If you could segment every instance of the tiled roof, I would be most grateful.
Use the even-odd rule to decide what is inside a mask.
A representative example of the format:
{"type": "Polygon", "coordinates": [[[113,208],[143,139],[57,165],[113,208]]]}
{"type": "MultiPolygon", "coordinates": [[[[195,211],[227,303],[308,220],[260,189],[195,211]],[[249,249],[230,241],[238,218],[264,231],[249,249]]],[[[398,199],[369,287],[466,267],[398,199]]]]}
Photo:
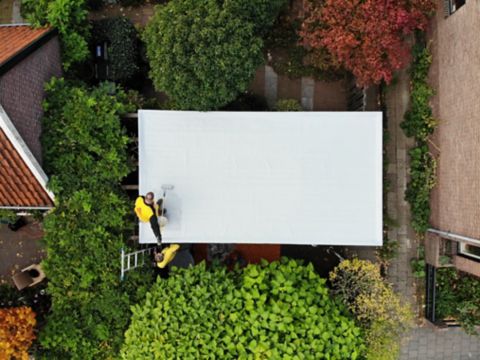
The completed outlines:
{"type": "Polygon", "coordinates": [[[26,25],[14,25],[12,26],[0,26],[0,66],[15,55],[22,51],[26,47],[50,31],[50,28],[41,28],[35,29],[26,25]]]}
{"type": "Polygon", "coordinates": [[[48,194],[29,168],[3,130],[0,127],[0,206],[37,207],[50,207],[54,204],[48,194]]]}

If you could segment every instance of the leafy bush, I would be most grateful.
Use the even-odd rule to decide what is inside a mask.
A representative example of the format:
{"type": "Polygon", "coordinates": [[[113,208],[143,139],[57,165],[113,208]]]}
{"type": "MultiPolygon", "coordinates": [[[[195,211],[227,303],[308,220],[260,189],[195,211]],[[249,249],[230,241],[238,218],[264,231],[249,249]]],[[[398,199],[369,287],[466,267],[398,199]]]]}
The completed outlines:
{"type": "Polygon", "coordinates": [[[411,264],[413,276],[416,278],[421,279],[425,278],[426,273],[425,272],[425,268],[426,264],[425,259],[425,250],[423,246],[419,246],[418,250],[417,251],[417,258],[411,259],[410,264],[411,264]]]}
{"type": "Polygon", "coordinates": [[[227,10],[231,13],[239,17],[243,18],[243,20],[253,23],[255,32],[263,34],[267,32],[273,25],[278,15],[287,2],[286,0],[251,0],[247,1],[241,0],[225,1],[227,10]]]}
{"type": "Polygon", "coordinates": [[[325,283],[314,271],[312,266],[301,266],[296,261],[283,258],[280,262],[252,265],[232,273],[223,268],[207,270],[204,264],[188,269],[176,270],[168,280],[159,280],[152,288],[143,304],[134,306],[132,322],[125,335],[126,341],[121,353],[123,359],[137,359],[144,358],[167,359],[173,356],[183,359],[215,358],[224,359],[291,359],[296,358],[357,359],[364,349],[360,330],[342,313],[342,308],[330,298],[325,283]]]}
{"type": "Polygon", "coordinates": [[[49,279],[47,288],[52,300],[52,310],[39,336],[43,354],[47,358],[72,359],[99,359],[115,357],[123,339],[123,334],[128,324],[128,308],[136,299],[137,288],[141,291],[144,284],[150,281],[150,276],[138,277],[139,273],[127,278],[127,282],[119,283],[120,265],[118,255],[124,243],[124,235],[132,225],[127,218],[131,208],[119,188],[120,180],[128,174],[127,155],[127,139],[121,126],[119,115],[129,109],[123,102],[127,95],[113,84],[104,84],[97,88],[92,89],[66,82],[62,79],[53,79],[47,86],[47,97],[43,122],[43,135],[44,163],[51,180],[48,186],[56,193],[56,208],[44,219],[45,241],[48,256],[42,264],[49,279]]]}
{"type": "Polygon", "coordinates": [[[413,314],[408,305],[401,304],[399,297],[394,293],[390,285],[385,282],[381,276],[379,267],[368,261],[355,259],[342,261],[330,274],[330,280],[332,284],[334,294],[352,311],[358,323],[365,331],[367,349],[365,358],[369,360],[378,359],[397,359],[399,350],[399,342],[404,334],[412,325],[413,314]]]}
{"type": "Polygon", "coordinates": [[[124,17],[109,18],[93,22],[92,31],[92,40],[94,44],[108,42],[108,52],[109,70],[108,79],[114,81],[121,81],[128,80],[138,72],[139,68],[138,63],[139,59],[138,46],[138,38],[137,31],[132,23],[124,17]]]}
{"type": "Polygon", "coordinates": [[[121,126],[118,114],[130,110],[123,102],[126,97],[124,92],[108,84],[104,84],[92,90],[82,86],[74,86],[70,83],[62,79],[53,79],[45,86],[48,95],[44,105],[45,114],[42,120],[43,128],[42,143],[44,162],[44,167],[50,175],[49,187],[57,196],[70,195],[75,191],[86,188],[90,189],[109,188],[120,181],[129,171],[126,149],[128,138],[121,126]],[[109,95],[112,92],[117,92],[116,96],[109,95]]]}
{"type": "Polygon", "coordinates": [[[433,131],[437,123],[432,114],[432,110],[429,103],[431,98],[435,93],[428,83],[428,72],[432,59],[431,55],[428,48],[419,43],[413,47],[413,54],[414,60],[410,74],[411,76],[411,103],[410,108],[405,115],[405,119],[401,124],[401,126],[407,136],[414,137],[420,141],[425,141],[433,131]]]}
{"type": "Polygon", "coordinates": [[[303,109],[301,105],[298,100],[294,99],[281,99],[276,102],[276,106],[275,107],[276,111],[303,111],[303,109]]]}
{"type": "Polygon", "coordinates": [[[433,89],[428,84],[428,70],[431,63],[431,56],[428,49],[422,42],[418,42],[415,46],[413,51],[414,59],[411,70],[411,105],[410,110],[406,112],[405,119],[401,124],[401,126],[407,136],[415,138],[416,144],[409,152],[410,158],[410,181],[408,182],[405,197],[410,204],[412,216],[412,226],[415,231],[419,233],[423,233],[428,229],[430,212],[430,193],[436,182],[436,160],[430,152],[428,147],[429,135],[432,134],[438,122],[432,117],[432,110],[429,102],[434,93],[433,89]]]}
{"type": "Polygon", "coordinates": [[[0,359],[28,359],[28,350],[35,338],[34,329],[36,323],[35,318],[35,314],[30,307],[16,307],[12,308],[8,308],[0,309],[0,359]]]}
{"type": "Polygon", "coordinates": [[[235,99],[238,94],[246,90],[258,66],[263,62],[262,49],[263,43],[258,34],[258,27],[270,23],[267,19],[276,17],[276,13],[260,13],[271,8],[275,8],[280,1],[269,2],[261,0],[250,2],[235,0],[227,2],[219,2],[215,0],[177,0],[157,7],[154,15],[147,27],[143,37],[147,46],[147,55],[151,68],[150,75],[157,90],[166,92],[179,109],[208,110],[220,108],[235,99]],[[248,13],[254,11],[253,15],[248,13]]]}
{"type": "Polygon", "coordinates": [[[436,284],[437,288],[436,297],[436,306],[435,310],[437,319],[453,318],[459,321],[463,328],[470,334],[479,334],[475,327],[480,325],[480,304],[478,300],[480,297],[480,280],[476,277],[460,272],[453,268],[438,268],[436,274],[436,284]]]}
{"type": "Polygon", "coordinates": [[[60,36],[62,48],[62,57],[63,65],[66,70],[70,68],[72,64],[77,63],[87,58],[89,53],[88,48],[88,39],[90,32],[90,28],[87,19],[87,4],[85,0],[22,0],[22,14],[25,19],[35,27],[39,27],[49,25],[58,29],[60,36]]]}
{"type": "Polygon", "coordinates": [[[2,221],[4,222],[12,224],[16,222],[18,220],[18,216],[15,211],[11,210],[4,209],[0,209],[0,224],[2,221]]]}

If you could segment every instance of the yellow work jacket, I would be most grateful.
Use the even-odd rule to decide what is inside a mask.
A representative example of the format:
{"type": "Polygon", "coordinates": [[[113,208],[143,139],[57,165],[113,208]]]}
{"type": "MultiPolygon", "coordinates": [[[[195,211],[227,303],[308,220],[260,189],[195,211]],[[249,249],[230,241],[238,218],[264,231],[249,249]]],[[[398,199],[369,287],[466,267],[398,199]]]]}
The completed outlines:
{"type": "MultiPolygon", "coordinates": [[[[135,205],[135,212],[140,220],[140,221],[145,222],[149,222],[150,218],[154,215],[153,211],[151,207],[145,203],[143,196],[139,196],[136,200],[135,205]]],[[[158,206],[157,204],[153,204],[154,207],[157,213],[156,215],[158,216],[158,206]]]]}

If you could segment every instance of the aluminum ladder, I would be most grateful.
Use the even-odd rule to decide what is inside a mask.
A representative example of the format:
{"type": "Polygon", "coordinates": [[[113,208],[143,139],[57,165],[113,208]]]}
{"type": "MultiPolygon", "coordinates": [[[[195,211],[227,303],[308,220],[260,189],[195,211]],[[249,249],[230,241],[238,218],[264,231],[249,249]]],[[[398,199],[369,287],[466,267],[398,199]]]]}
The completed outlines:
{"type": "Polygon", "coordinates": [[[123,281],[125,277],[126,272],[141,266],[145,265],[145,259],[150,259],[153,251],[154,247],[150,247],[148,248],[128,253],[125,252],[124,248],[121,249],[121,271],[120,280],[123,281]]]}

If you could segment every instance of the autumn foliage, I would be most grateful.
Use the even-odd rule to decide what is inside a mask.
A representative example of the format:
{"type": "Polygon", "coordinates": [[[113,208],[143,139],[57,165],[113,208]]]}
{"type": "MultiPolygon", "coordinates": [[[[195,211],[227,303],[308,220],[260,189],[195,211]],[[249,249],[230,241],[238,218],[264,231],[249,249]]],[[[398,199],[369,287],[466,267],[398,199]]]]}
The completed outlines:
{"type": "Polygon", "coordinates": [[[338,63],[354,74],[359,86],[366,86],[384,81],[388,84],[392,79],[394,72],[405,66],[410,60],[410,45],[406,37],[416,30],[424,30],[427,25],[429,16],[433,13],[435,5],[434,0],[311,0],[306,3],[306,14],[299,34],[303,45],[309,48],[317,49],[326,48],[338,63]]]}
{"type": "Polygon", "coordinates": [[[0,359],[16,359],[20,360],[28,359],[28,350],[35,338],[34,329],[36,323],[35,314],[30,307],[15,307],[13,308],[8,308],[0,309],[0,359]]]}

